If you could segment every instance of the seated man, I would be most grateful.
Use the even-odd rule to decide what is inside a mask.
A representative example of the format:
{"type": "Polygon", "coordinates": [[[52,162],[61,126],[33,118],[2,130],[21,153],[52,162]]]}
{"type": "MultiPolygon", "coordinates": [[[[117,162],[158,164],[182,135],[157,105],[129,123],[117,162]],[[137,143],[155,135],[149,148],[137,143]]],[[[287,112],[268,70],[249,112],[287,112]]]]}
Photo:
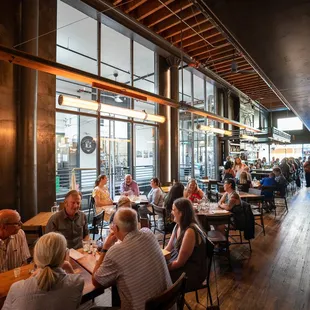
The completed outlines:
{"type": "Polygon", "coordinates": [[[140,194],[139,187],[137,183],[133,180],[131,175],[129,173],[127,176],[126,174],[124,181],[121,183],[120,188],[120,194],[123,195],[127,195],[125,196],[132,195],[139,196],[140,194]]]}
{"type": "Polygon", "coordinates": [[[239,205],[241,204],[241,200],[239,194],[235,191],[236,185],[235,181],[232,179],[226,179],[224,182],[224,189],[225,193],[224,194],[218,203],[218,206],[221,208],[226,210],[231,211],[234,206],[239,205]]]}
{"type": "Polygon", "coordinates": [[[286,191],[286,187],[288,183],[287,179],[286,179],[282,173],[282,172],[281,168],[277,167],[275,168],[273,168],[273,172],[275,175],[275,181],[277,182],[277,186],[281,196],[285,196],[286,191]]]}
{"type": "Polygon", "coordinates": [[[81,203],[81,197],[79,193],[75,190],[71,190],[66,194],[64,204],[64,209],[52,215],[52,217],[50,218],[46,227],[46,232],[58,232],[64,235],[67,241],[68,248],[72,248],[77,249],[83,247],[82,240],[88,240],[89,238],[88,226],[86,216],[84,213],[79,210],[81,203]]]}
{"type": "Polygon", "coordinates": [[[161,293],[171,286],[172,284],[167,265],[159,244],[153,233],[147,228],[137,229],[137,214],[135,210],[128,208],[120,208],[115,214],[110,234],[106,239],[102,252],[93,271],[93,285],[107,287],[116,284],[118,292],[120,296],[122,309],[127,309],[144,310],[146,300],[161,293]],[[118,240],[123,242],[114,244],[118,240]]]}
{"type": "Polygon", "coordinates": [[[14,210],[6,209],[0,210],[0,273],[19,267],[26,262],[30,255],[24,231],[21,228],[22,222],[19,214],[14,210]]]}

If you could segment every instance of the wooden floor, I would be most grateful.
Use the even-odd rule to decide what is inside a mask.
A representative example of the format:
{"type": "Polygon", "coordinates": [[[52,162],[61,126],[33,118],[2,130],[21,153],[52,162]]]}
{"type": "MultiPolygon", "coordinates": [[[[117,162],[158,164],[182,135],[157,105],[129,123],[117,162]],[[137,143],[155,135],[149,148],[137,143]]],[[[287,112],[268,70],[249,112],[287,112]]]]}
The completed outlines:
{"type": "MultiPolygon", "coordinates": [[[[231,247],[232,269],[225,262],[225,258],[216,258],[219,297],[221,310],[227,310],[242,309],[247,310],[266,309],[285,310],[310,309],[310,189],[303,188],[289,199],[289,213],[284,212],[282,208],[278,208],[279,213],[276,219],[272,213],[265,216],[266,237],[258,226],[256,230],[256,238],[252,242],[252,253],[248,252],[247,247],[238,245],[231,247]]],[[[206,309],[197,304],[193,293],[185,295],[192,309],[206,309]]],[[[214,275],[211,274],[211,289],[214,302],[216,299],[216,294],[214,282],[214,275]]],[[[206,291],[202,289],[199,293],[201,303],[206,305],[206,291]]]]}
{"type": "MultiPolygon", "coordinates": [[[[230,269],[225,257],[215,257],[216,264],[220,305],[220,310],[232,310],[236,309],[251,310],[261,309],[280,310],[287,310],[310,309],[310,189],[303,188],[289,199],[289,213],[285,213],[283,208],[278,208],[277,217],[272,213],[265,215],[265,221],[266,237],[262,232],[260,227],[256,226],[256,237],[252,242],[252,253],[250,253],[247,246],[243,245],[231,246],[231,258],[232,268],[230,269]]],[[[193,309],[206,309],[206,290],[200,290],[199,293],[201,305],[197,304],[194,293],[186,294],[186,299],[193,309]]],[[[96,298],[95,304],[82,305],[80,309],[89,309],[91,305],[110,306],[111,294],[108,289],[105,294],[96,298]]],[[[214,276],[212,271],[211,278],[211,289],[214,302],[216,302],[216,294],[214,276]]]]}

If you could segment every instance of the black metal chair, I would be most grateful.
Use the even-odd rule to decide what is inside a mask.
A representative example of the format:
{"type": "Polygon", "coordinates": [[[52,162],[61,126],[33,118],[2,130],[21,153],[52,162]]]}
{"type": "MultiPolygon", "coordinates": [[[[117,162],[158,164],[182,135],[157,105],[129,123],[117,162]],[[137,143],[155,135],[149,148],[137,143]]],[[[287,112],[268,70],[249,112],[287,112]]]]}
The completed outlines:
{"type": "MultiPolygon", "coordinates": [[[[265,236],[265,230],[263,212],[263,199],[265,198],[256,197],[258,198],[252,198],[248,199],[249,204],[250,203],[254,217],[255,221],[255,225],[259,226],[262,228],[264,236],[265,236]],[[260,220],[260,224],[256,222],[256,218],[260,220]]],[[[249,194],[252,194],[261,195],[261,190],[257,189],[250,188],[249,190],[249,194]]]]}
{"type": "MultiPolygon", "coordinates": [[[[209,283],[210,277],[211,269],[214,252],[214,245],[212,241],[210,239],[206,238],[206,261],[207,273],[205,281],[199,286],[195,289],[196,301],[198,303],[200,303],[198,294],[198,290],[207,288],[207,300],[206,305],[208,305],[208,297],[210,301],[211,306],[213,304],[212,299],[210,287],[210,281],[209,283]]],[[[185,299],[185,303],[188,309],[191,309],[189,305],[185,299]]],[[[187,291],[186,289],[186,293],[190,292],[195,290],[187,291]]]]}
{"type": "Polygon", "coordinates": [[[165,247],[166,237],[167,234],[171,234],[173,230],[174,226],[174,223],[170,223],[168,224],[166,220],[166,210],[164,207],[160,207],[153,204],[151,204],[153,212],[156,215],[163,220],[163,226],[162,230],[158,224],[157,224],[153,227],[154,233],[157,231],[163,234],[163,248],[165,247]]]}
{"type": "Polygon", "coordinates": [[[99,233],[100,236],[102,236],[103,224],[105,212],[103,209],[101,212],[96,215],[93,216],[92,223],[88,225],[89,232],[93,234],[93,240],[95,240],[95,235],[99,233]]]}
{"type": "Polygon", "coordinates": [[[172,308],[175,304],[177,305],[177,309],[179,310],[183,309],[184,305],[184,298],[186,282],[186,278],[185,273],[182,273],[182,274],[179,278],[172,286],[162,293],[155,297],[148,299],[145,304],[145,310],[167,310],[172,308]]]}

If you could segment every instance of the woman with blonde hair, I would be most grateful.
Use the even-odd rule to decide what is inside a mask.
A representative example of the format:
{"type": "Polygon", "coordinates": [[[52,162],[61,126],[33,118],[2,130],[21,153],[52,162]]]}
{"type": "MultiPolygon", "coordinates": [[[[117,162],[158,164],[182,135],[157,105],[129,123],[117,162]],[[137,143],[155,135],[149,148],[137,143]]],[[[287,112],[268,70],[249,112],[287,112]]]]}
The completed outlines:
{"type": "Polygon", "coordinates": [[[204,195],[203,191],[199,188],[196,180],[194,179],[190,179],[192,180],[189,180],[186,188],[184,192],[184,198],[186,198],[193,202],[197,202],[202,199],[204,195]]]}
{"type": "Polygon", "coordinates": [[[235,176],[238,180],[239,178],[241,173],[245,167],[248,167],[241,161],[240,157],[236,157],[235,160],[234,164],[233,169],[235,173],[235,176]]]}
{"type": "Polygon", "coordinates": [[[73,268],[69,262],[65,261],[67,252],[67,243],[65,237],[59,233],[51,232],[41,237],[36,244],[34,251],[34,261],[38,268],[34,276],[17,282],[12,285],[6,299],[2,309],[7,310],[11,309],[18,310],[23,310],[42,309],[46,310],[59,309],[73,310],[78,308],[81,300],[84,284],[83,278],[77,274],[73,274],[73,268]]]}

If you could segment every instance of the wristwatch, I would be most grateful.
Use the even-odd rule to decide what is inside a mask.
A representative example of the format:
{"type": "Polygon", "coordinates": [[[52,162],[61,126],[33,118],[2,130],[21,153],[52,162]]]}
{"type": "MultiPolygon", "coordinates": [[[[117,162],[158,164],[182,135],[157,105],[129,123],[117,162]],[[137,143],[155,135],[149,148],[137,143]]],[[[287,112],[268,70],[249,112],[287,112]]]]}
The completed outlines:
{"type": "Polygon", "coordinates": [[[103,249],[99,252],[104,253],[108,252],[108,249],[103,249]]]}

